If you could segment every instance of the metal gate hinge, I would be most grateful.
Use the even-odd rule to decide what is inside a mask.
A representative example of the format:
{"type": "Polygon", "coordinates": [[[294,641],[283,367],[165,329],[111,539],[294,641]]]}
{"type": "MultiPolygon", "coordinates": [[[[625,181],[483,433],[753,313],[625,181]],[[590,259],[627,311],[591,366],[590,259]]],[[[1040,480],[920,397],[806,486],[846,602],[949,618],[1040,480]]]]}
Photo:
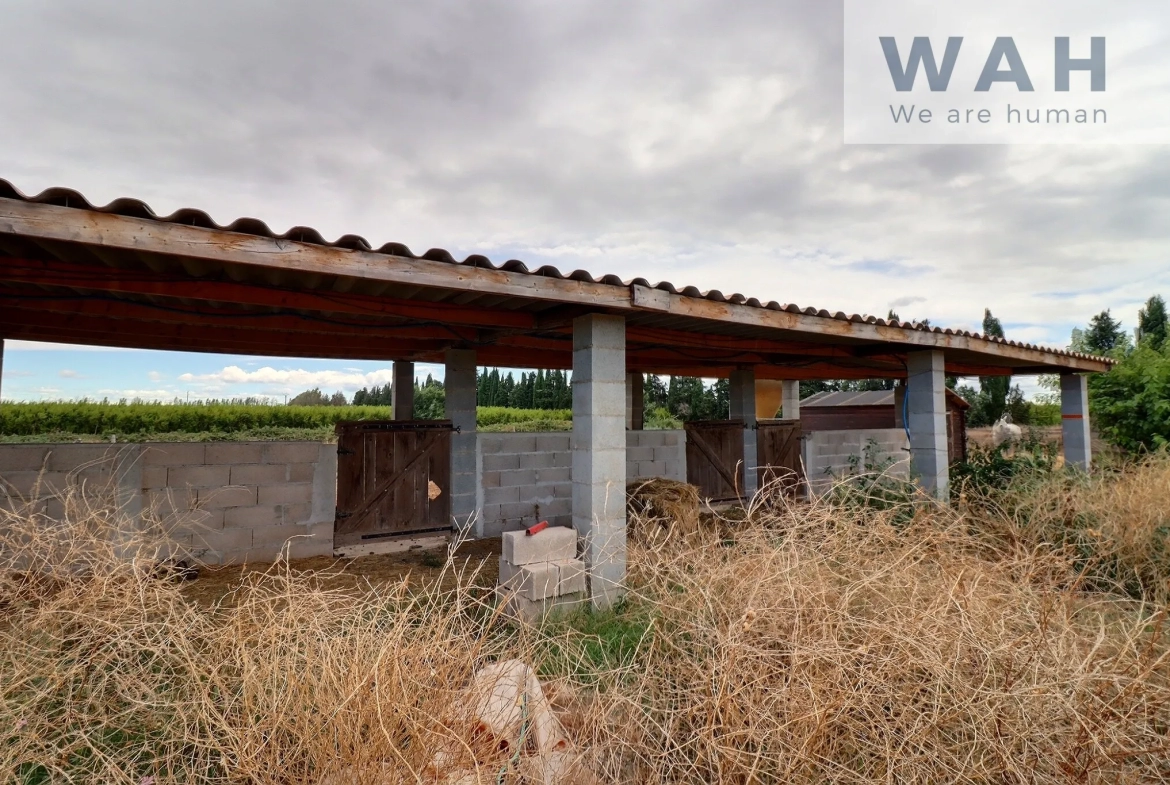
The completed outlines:
{"type": "Polygon", "coordinates": [[[336,450],[338,455],[354,455],[356,451],[345,448],[340,447],[336,450]]]}
{"type": "Polygon", "coordinates": [[[352,513],[346,512],[336,511],[335,517],[338,519],[344,519],[350,517],[352,517],[352,513]]]}

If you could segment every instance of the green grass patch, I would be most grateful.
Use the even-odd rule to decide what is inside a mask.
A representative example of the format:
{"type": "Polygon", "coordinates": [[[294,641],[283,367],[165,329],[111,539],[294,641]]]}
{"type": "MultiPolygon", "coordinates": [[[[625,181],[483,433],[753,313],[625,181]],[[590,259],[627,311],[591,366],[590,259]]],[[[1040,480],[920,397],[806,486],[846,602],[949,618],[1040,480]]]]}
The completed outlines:
{"type": "Polygon", "coordinates": [[[652,646],[655,631],[654,616],[651,608],[641,603],[623,600],[606,610],[587,608],[550,616],[542,625],[541,652],[539,670],[543,677],[568,676],[582,683],[597,684],[605,674],[629,668],[652,646]]]}

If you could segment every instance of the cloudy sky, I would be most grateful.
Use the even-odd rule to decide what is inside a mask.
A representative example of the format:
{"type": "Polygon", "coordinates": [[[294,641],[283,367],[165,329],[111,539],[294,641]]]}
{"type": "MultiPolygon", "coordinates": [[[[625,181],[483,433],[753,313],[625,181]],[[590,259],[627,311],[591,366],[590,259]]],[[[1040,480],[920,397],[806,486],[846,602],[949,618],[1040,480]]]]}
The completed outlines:
{"type": "MultiPolygon", "coordinates": [[[[279,230],[305,223],[333,236],[349,233],[426,248],[656,279],[849,312],[901,315],[947,326],[977,328],[985,306],[1001,317],[1009,337],[1063,346],[1071,329],[1107,306],[1131,329],[1139,304],[1154,292],[1170,293],[1170,149],[1157,146],[845,146],[842,142],[842,11],[829,1],[429,0],[414,2],[223,2],[7,0],[0,32],[0,175],[28,193],[59,185],[77,188],[97,203],[134,195],[164,213],[186,205],[205,209],[222,224],[248,214],[279,230]]],[[[350,391],[385,377],[384,365],[164,353],[83,351],[8,342],[3,381],[5,398],[285,394],[312,386],[350,391]]]]}

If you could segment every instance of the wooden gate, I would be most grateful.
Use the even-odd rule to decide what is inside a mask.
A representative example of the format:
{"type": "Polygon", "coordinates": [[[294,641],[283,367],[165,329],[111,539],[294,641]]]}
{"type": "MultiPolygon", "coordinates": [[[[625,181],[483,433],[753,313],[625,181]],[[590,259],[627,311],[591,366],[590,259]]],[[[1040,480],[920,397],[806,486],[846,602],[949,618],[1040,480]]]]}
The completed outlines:
{"type": "Polygon", "coordinates": [[[391,537],[447,530],[452,526],[450,507],[450,465],[452,425],[450,421],[357,421],[338,423],[335,429],[338,439],[337,506],[333,543],[338,547],[391,537]]]}
{"type": "Polygon", "coordinates": [[[686,437],[686,460],[687,482],[699,487],[700,495],[713,501],[726,501],[738,499],[742,483],[742,461],[744,448],[743,419],[688,421],[684,426],[686,437]]]}
{"type": "Polygon", "coordinates": [[[757,421],[757,457],[759,477],[759,487],[779,481],[783,486],[786,494],[795,495],[800,489],[803,478],[801,459],[801,442],[802,430],[800,420],[767,419],[757,421]]]}

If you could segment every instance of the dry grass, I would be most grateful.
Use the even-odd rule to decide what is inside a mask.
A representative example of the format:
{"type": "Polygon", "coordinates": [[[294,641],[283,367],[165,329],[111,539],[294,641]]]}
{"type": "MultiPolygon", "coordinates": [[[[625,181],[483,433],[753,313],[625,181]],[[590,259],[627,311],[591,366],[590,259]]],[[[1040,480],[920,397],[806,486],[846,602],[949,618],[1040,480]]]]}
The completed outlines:
{"type": "Polygon", "coordinates": [[[1170,602],[1170,454],[1164,451],[1130,464],[1088,476],[1076,473],[1022,477],[1006,490],[988,494],[971,493],[964,506],[988,530],[1005,542],[1024,549],[1056,547],[1078,566],[1081,576],[1095,588],[1116,591],[1160,605],[1170,602]]]}
{"type": "MultiPolygon", "coordinates": [[[[532,782],[510,766],[511,752],[470,740],[458,698],[479,666],[505,658],[522,658],[540,669],[563,721],[603,782],[1157,782],[1170,778],[1170,656],[1163,609],[1105,589],[1085,591],[1085,561],[1011,518],[988,506],[919,510],[908,525],[894,525],[895,513],[817,506],[761,505],[735,527],[734,543],[714,532],[631,548],[631,599],[616,610],[517,628],[505,623],[469,591],[472,575],[419,587],[400,582],[362,592],[330,590],[279,565],[266,574],[251,574],[230,602],[206,609],[184,598],[179,584],[152,576],[153,555],[126,562],[129,540],[143,537],[78,492],[67,489],[64,500],[71,526],[57,529],[57,547],[44,548],[43,522],[29,510],[1,513],[4,612],[0,626],[0,778],[38,782],[436,782],[435,753],[479,771],[478,781],[532,782]]],[[[1071,498],[1095,515],[1109,507],[1119,544],[1160,520],[1141,503],[1130,525],[1120,507],[1170,478],[1170,464],[1155,462],[1071,498]]],[[[1055,480],[1051,493],[1073,493],[1055,480]]]]}
{"type": "Polygon", "coordinates": [[[630,482],[627,486],[627,505],[630,514],[627,529],[627,536],[633,542],[649,545],[668,539],[688,539],[699,535],[701,523],[700,509],[701,501],[698,488],[687,483],[663,478],[650,478],[630,482]]]}

